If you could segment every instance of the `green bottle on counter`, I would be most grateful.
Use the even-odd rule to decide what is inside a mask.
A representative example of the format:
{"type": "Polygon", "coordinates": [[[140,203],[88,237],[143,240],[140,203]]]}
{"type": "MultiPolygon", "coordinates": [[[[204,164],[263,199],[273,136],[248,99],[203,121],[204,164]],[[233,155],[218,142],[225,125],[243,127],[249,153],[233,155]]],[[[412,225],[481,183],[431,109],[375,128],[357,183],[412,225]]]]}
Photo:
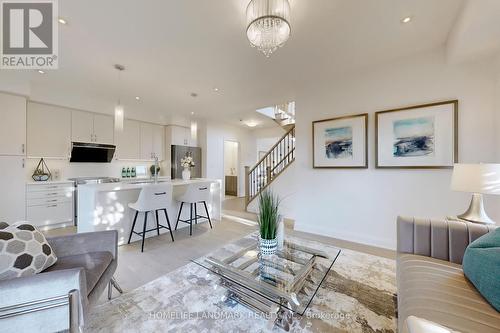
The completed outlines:
{"type": "Polygon", "coordinates": [[[127,176],[126,168],[124,166],[122,169],[121,176],[122,178],[126,178],[127,176]]]}
{"type": "Polygon", "coordinates": [[[130,178],[131,176],[131,172],[130,168],[127,168],[127,177],[130,178]]]}
{"type": "Polygon", "coordinates": [[[132,167],[131,172],[131,177],[134,178],[136,177],[136,168],[134,167],[132,167]]]}

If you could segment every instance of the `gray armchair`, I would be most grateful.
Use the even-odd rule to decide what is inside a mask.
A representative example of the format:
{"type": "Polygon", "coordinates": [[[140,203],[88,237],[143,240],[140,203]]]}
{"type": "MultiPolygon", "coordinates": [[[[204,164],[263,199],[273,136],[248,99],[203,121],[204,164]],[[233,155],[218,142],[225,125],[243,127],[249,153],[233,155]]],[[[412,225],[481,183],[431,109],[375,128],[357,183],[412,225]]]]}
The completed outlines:
{"type": "Polygon", "coordinates": [[[0,281],[0,325],[2,332],[52,332],[66,330],[74,331],[83,326],[89,304],[95,303],[108,286],[108,298],[111,298],[112,285],[121,293],[122,292],[113,277],[117,264],[117,250],[118,234],[115,230],[77,234],[66,236],[47,238],[58,258],[56,263],[43,272],[33,276],[23,277],[0,281]]]}

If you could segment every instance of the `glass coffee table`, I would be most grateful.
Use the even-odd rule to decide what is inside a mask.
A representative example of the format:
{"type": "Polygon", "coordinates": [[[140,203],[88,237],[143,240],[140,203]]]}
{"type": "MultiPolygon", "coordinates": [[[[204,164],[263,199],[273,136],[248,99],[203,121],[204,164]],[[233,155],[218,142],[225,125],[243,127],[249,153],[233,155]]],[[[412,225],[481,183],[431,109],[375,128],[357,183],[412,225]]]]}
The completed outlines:
{"type": "Polygon", "coordinates": [[[274,255],[270,256],[262,256],[259,252],[259,243],[257,234],[240,240],[240,245],[229,250],[225,247],[205,257],[199,258],[193,261],[221,278],[221,283],[229,292],[229,297],[237,302],[263,314],[277,314],[283,321],[283,316],[290,317],[296,314],[301,316],[304,314],[340,253],[339,249],[316,242],[312,248],[298,238],[286,236],[283,248],[274,255]]]}

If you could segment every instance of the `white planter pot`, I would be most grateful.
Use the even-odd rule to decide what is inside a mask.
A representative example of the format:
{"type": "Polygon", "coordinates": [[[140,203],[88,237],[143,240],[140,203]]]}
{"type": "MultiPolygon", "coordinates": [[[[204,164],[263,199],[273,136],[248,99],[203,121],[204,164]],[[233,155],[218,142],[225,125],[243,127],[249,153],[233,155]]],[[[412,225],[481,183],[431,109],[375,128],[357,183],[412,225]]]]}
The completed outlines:
{"type": "Polygon", "coordinates": [[[272,255],[276,253],[277,251],[278,242],[276,238],[274,239],[263,239],[259,237],[260,241],[260,253],[263,255],[272,255]]]}
{"type": "Polygon", "coordinates": [[[191,179],[191,172],[189,168],[184,168],[182,172],[182,178],[183,180],[187,180],[191,179]]]}

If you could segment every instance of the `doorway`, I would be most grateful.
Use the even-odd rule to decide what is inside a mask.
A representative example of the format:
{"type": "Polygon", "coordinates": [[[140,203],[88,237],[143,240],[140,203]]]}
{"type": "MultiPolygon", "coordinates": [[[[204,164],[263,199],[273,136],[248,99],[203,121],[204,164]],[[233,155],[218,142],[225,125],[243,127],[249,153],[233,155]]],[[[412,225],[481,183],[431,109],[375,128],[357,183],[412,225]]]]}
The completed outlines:
{"type": "Polygon", "coordinates": [[[226,197],[238,197],[238,170],[239,158],[238,154],[239,150],[239,143],[234,141],[224,141],[224,182],[225,190],[224,192],[226,197]]]}

